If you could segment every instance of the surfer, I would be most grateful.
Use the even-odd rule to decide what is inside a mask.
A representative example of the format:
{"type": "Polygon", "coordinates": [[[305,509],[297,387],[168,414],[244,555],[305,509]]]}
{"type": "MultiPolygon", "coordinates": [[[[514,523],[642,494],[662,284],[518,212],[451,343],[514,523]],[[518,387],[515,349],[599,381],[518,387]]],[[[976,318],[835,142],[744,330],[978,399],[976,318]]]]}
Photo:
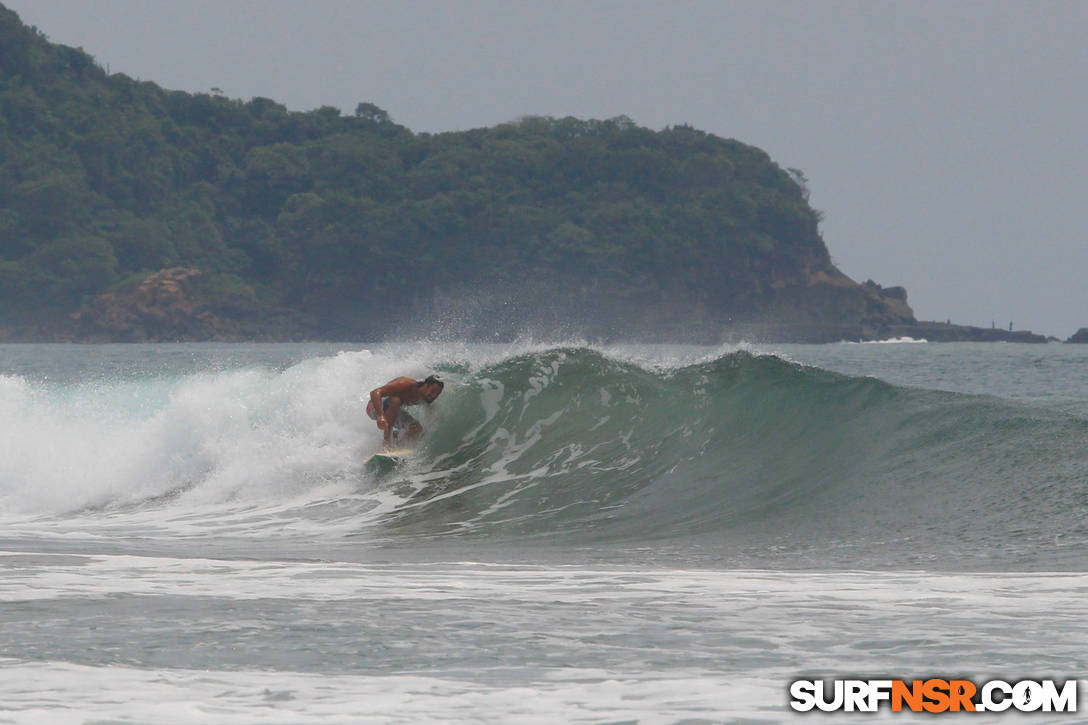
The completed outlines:
{"type": "Polygon", "coordinates": [[[416,405],[422,402],[430,404],[440,395],[445,384],[434,375],[430,375],[421,382],[408,377],[398,377],[371,391],[366,411],[368,416],[377,422],[378,428],[384,432],[384,443],[386,448],[392,448],[393,429],[404,432],[406,440],[413,441],[423,433],[423,427],[415,418],[404,410],[404,406],[416,405]]]}

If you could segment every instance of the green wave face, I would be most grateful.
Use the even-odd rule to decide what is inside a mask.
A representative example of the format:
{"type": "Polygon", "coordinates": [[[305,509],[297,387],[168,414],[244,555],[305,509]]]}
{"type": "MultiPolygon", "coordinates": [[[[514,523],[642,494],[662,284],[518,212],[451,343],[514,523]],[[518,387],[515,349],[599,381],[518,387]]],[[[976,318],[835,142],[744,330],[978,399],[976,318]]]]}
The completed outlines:
{"type": "Polygon", "coordinates": [[[853,556],[862,551],[928,564],[969,556],[984,565],[990,552],[1004,559],[1039,555],[1041,545],[1064,562],[1081,556],[1088,533],[1084,522],[1088,492],[1088,422],[991,398],[897,387],[871,378],[853,378],[741,351],[681,369],[645,368],[585,349],[552,349],[511,358],[466,376],[464,384],[449,387],[440,422],[426,445],[424,483],[383,524],[391,531],[406,534],[534,539],[538,541],[596,543],[692,538],[737,552],[805,552],[814,557],[853,556]]]}

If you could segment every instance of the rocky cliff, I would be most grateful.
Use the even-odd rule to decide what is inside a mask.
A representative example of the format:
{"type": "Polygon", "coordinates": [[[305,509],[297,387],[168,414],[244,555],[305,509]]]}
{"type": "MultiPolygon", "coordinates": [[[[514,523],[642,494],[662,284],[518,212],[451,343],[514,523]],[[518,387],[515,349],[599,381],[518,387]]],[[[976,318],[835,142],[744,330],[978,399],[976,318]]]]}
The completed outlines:
{"type": "Polygon", "coordinates": [[[106,293],[92,299],[73,315],[77,328],[77,339],[84,341],[154,342],[188,340],[234,340],[243,339],[238,323],[216,316],[199,289],[201,272],[196,268],[176,267],[163,270],[149,277],[128,293],[106,293]]]}

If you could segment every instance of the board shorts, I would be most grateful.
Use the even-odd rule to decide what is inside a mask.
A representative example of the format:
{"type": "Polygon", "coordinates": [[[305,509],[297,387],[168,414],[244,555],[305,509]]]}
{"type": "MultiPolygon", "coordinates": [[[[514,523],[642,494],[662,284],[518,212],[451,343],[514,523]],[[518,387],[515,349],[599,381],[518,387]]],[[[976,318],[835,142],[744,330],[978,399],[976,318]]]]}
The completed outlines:
{"type": "MultiPolygon", "coordinates": [[[[419,424],[417,420],[402,407],[398,411],[396,418],[392,423],[392,427],[401,430],[407,430],[413,424],[419,424]]],[[[378,417],[375,411],[372,400],[367,403],[366,413],[371,419],[376,421],[378,417]]],[[[383,413],[388,409],[389,403],[389,399],[383,399],[383,413]]]]}

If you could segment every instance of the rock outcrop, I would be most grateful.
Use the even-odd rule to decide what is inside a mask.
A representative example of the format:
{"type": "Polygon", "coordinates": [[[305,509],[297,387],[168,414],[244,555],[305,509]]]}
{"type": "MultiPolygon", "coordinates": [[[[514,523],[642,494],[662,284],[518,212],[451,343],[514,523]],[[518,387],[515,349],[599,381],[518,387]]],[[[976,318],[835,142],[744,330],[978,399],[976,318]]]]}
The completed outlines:
{"type": "Polygon", "coordinates": [[[757,319],[742,317],[724,325],[720,337],[724,341],[823,343],[845,340],[873,340],[894,337],[893,329],[918,324],[913,312],[907,301],[907,290],[900,286],[884,287],[870,280],[859,284],[832,266],[809,270],[808,279],[799,284],[787,285],[775,291],[772,302],[757,319]]]}
{"type": "Polygon", "coordinates": [[[1076,333],[1066,340],[1066,343],[1083,344],[1088,344],[1088,327],[1084,328],[1080,328],[1076,333]]]}
{"type": "Polygon", "coordinates": [[[199,289],[201,270],[185,267],[177,267],[163,270],[147,278],[128,294],[105,293],[86,304],[73,318],[77,324],[80,339],[86,341],[161,342],[172,341],[233,341],[245,338],[237,323],[216,315],[199,289]]]}

